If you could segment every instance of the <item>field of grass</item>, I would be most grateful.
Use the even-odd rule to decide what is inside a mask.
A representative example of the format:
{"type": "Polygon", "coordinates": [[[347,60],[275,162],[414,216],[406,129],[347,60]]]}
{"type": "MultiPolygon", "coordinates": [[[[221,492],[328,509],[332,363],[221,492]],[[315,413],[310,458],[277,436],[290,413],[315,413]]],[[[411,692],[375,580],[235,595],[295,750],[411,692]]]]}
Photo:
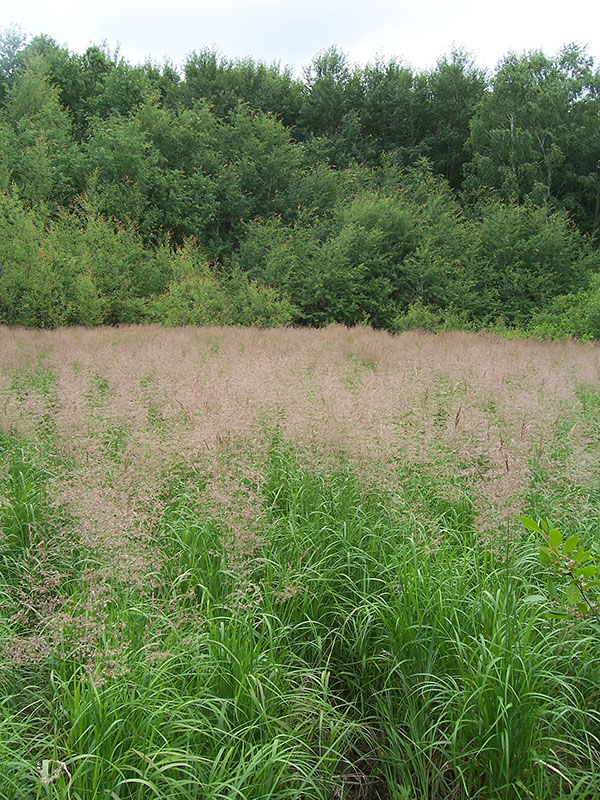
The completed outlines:
{"type": "Polygon", "coordinates": [[[547,616],[553,604],[548,572],[538,558],[539,536],[524,529],[517,516],[543,517],[588,544],[600,543],[600,347],[596,344],[508,341],[490,335],[406,333],[396,337],[368,329],[270,330],[127,328],[38,332],[0,328],[0,799],[143,800],[455,800],[593,800],[600,797],[600,630],[593,618],[547,616]]]}

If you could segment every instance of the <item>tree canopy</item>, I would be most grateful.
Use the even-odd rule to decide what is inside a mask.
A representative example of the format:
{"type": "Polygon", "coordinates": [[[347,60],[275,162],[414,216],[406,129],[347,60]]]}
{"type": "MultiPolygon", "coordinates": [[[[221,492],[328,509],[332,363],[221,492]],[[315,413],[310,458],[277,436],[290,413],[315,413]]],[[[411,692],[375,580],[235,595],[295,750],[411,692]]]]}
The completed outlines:
{"type": "Polygon", "coordinates": [[[318,54],[298,78],[288,69],[249,58],[233,60],[207,48],[192,52],[180,70],[169,63],[132,65],[105,46],[92,45],[81,55],[42,35],[29,40],[16,28],[0,33],[0,323],[35,325],[160,320],[173,324],[202,321],[318,325],[339,322],[397,329],[420,308],[441,324],[539,326],[551,306],[558,314],[578,303],[594,304],[600,272],[597,244],[600,221],[600,73],[584,49],[570,44],[553,56],[537,51],[506,55],[492,75],[478,68],[469,54],[458,49],[441,58],[433,69],[420,71],[396,58],[356,66],[335,46],[318,54]]]}

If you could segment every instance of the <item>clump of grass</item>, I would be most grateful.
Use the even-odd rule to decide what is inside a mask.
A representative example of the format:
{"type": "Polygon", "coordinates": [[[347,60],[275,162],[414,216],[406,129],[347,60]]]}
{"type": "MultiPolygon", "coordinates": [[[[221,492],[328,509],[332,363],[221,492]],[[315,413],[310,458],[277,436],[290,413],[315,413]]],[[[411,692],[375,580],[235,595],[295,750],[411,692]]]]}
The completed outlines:
{"type": "Polygon", "coordinates": [[[310,477],[293,467],[273,481],[273,497],[281,525],[279,573],[287,576],[290,564],[297,564],[294,580],[299,590],[284,605],[296,624],[302,619],[319,623],[322,639],[328,639],[327,656],[340,696],[352,699],[353,712],[366,722],[379,746],[377,764],[392,796],[423,797],[477,797],[552,796],[555,790],[568,796],[570,787],[582,781],[597,789],[598,778],[593,756],[600,730],[587,675],[591,647],[599,655],[592,630],[571,631],[570,645],[565,646],[565,630],[550,627],[527,601],[531,583],[539,580],[528,541],[516,546],[508,562],[494,555],[480,542],[461,505],[429,506],[447,528],[436,549],[414,535],[414,520],[406,516],[396,519],[380,496],[365,496],[351,476],[310,477]]]}

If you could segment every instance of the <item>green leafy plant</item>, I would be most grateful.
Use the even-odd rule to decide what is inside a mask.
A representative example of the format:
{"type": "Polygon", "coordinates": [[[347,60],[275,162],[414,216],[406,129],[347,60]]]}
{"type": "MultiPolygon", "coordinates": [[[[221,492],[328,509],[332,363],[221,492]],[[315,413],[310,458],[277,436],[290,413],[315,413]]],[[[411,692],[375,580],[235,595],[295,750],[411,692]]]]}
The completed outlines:
{"type": "Polygon", "coordinates": [[[535,521],[527,516],[520,519],[525,528],[542,536],[545,542],[539,549],[539,556],[542,564],[552,570],[551,595],[557,609],[550,613],[551,618],[560,618],[569,615],[579,618],[591,617],[600,623],[600,547],[595,543],[588,551],[580,545],[580,537],[574,534],[565,538],[561,532],[544,520],[535,521]]]}

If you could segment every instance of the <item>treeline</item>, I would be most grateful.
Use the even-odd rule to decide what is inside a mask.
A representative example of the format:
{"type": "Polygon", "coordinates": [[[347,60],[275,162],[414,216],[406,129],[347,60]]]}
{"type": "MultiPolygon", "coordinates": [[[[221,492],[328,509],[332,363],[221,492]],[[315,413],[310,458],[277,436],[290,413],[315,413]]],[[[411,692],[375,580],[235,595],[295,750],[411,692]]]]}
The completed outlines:
{"type": "Polygon", "coordinates": [[[385,329],[502,326],[545,333],[600,338],[600,254],[596,246],[600,225],[600,74],[583,49],[569,45],[553,58],[538,52],[504,58],[493,75],[485,75],[464,52],[456,51],[428,71],[416,71],[394,59],[354,68],[335,47],[317,56],[299,80],[285,69],[247,59],[232,62],[207,49],[190,55],[180,72],[170,65],[132,65],[100,46],[77,55],[42,35],[28,42],[13,28],[0,36],[0,322],[33,326],[159,321],[169,324],[371,324],[385,329]]]}

